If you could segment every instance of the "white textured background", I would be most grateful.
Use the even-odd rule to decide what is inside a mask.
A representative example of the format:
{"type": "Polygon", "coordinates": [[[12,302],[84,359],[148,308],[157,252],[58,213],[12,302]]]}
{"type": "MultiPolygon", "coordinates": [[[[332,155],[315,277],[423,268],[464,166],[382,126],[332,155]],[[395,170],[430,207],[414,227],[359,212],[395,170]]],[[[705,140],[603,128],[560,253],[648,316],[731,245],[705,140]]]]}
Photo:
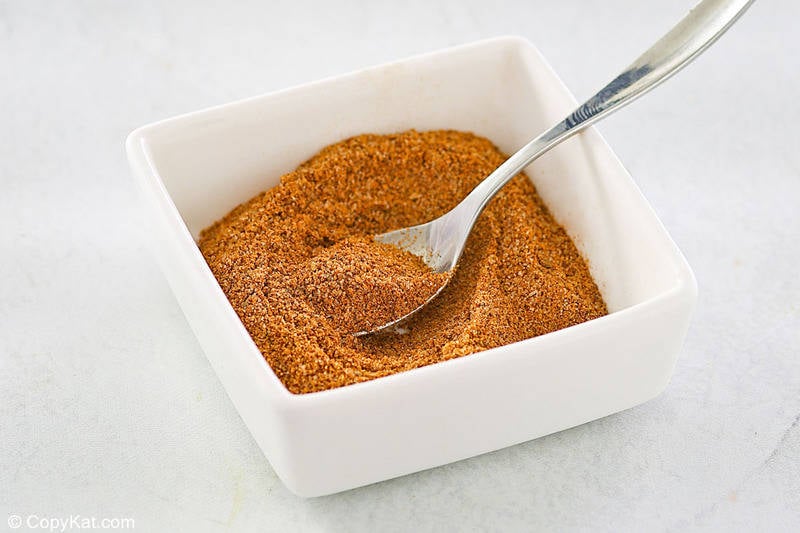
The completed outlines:
{"type": "Polygon", "coordinates": [[[133,517],[139,531],[580,530],[798,530],[800,523],[800,140],[800,41],[796,28],[800,7],[795,0],[762,0],[709,52],[670,83],[600,126],[694,267],[700,287],[699,304],[673,381],[664,394],[647,404],[574,429],[466,461],[329,497],[305,501],[290,494],[272,472],[218,383],[147,249],[146,237],[137,229],[138,208],[123,149],[125,134],[143,123],[434,49],[501,34],[520,34],[536,44],[578,96],[587,96],[659,36],[691,6],[692,0],[447,1],[221,2],[53,2],[0,0],[0,531],[6,527],[6,515],[133,517]]]}

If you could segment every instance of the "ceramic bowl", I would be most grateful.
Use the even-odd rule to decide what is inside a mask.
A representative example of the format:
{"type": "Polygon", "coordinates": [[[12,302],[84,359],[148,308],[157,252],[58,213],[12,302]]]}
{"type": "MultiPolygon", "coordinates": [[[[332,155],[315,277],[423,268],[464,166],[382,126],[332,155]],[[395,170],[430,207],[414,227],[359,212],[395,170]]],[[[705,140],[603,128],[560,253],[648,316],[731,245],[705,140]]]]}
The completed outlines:
{"type": "Polygon", "coordinates": [[[608,316],[528,340],[360,384],[304,395],[291,394],[272,372],[228,302],[195,243],[199,232],[239,203],[279,183],[278,179],[327,145],[361,133],[388,133],[411,129],[459,129],[486,136],[509,154],[568,113],[576,102],[536,49],[522,38],[504,37],[444,50],[166,120],[135,130],[127,141],[128,154],[147,214],[153,250],[190,324],[226,390],[272,467],[290,490],[305,497],[328,494],[430,468],[523,442],[632,407],[658,395],[668,383],[696,298],[696,283],[688,264],[612,150],[593,128],[564,143],[531,165],[526,171],[556,218],[566,229],[587,261],[611,312],[608,316]]]}

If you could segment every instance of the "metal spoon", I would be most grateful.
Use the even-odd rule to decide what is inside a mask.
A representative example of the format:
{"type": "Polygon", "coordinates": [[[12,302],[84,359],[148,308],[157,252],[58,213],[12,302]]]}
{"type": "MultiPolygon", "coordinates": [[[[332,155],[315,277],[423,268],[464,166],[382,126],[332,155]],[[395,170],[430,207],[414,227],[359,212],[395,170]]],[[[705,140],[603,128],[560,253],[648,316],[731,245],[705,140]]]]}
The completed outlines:
{"type": "MultiPolygon", "coordinates": [[[[462,253],[471,230],[481,212],[500,189],[534,160],[561,142],[634,100],[670,77],[696,57],[719,38],[743,13],[755,0],[703,0],[671,30],[614,79],[562,121],[531,141],[508,159],[474,189],[453,209],[444,215],[427,223],[374,236],[377,241],[394,245],[422,258],[425,263],[437,272],[452,272],[462,253]]],[[[394,328],[421,309],[441,292],[446,283],[422,305],[413,311],[372,330],[355,333],[361,335],[394,328]]]]}

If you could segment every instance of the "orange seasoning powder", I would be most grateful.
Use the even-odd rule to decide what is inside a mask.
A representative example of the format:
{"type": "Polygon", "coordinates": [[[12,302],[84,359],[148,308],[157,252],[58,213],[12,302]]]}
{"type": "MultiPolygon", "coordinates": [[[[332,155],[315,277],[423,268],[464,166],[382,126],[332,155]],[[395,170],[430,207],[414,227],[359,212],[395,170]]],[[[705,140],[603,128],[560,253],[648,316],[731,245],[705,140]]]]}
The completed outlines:
{"type": "Polygon", "coordinates": [[[390,135],[362,135],[329,146],[281,180],[281,184],[245,202],[200,234],[199,247],[229,300],[274,372],[292,393],[308,393],[356,383],[534,337],[605,315],[608,311],[583,259],[562,227],[554,219],[525,175],[515,177],[490,203],[477,221],[452,280],[438,297],[405,324],[406,334],[389,333],[356,337],[352,332],[377,326],[418,306],[445,280],[414,257],[374,243],[368,236],[433,220],[451,209],[506,158],[489,140],[468,133],[453,131],[409,132],[390,135]]]}

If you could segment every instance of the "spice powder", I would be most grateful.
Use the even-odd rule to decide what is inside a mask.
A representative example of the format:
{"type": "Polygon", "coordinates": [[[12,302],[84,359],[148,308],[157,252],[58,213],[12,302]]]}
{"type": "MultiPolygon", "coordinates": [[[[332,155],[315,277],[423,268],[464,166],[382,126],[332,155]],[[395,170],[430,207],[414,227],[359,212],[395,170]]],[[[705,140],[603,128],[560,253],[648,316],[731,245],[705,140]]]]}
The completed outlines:
{"type": "Polygon", "coordinates": [[[473,134],[449,130],[424,132],[411,131],[390,135],[362,135],[331,145],[281,179],[281,184],[242,204],[200,234],[199,247],[239,317],[279,379],[292,393],[308,393],[365,381],[530,338],[603,316],[608,311],[586,264],[563,228],[556,222],[526,176],[518,175],[489,203],[473,229],[455,274],[440,295],[404,324],[405,334],[389,333],[356,337],[352,332],[373,327],[411,310],[443,281],[421,263],[374,246],[368,236],[427,222],[450,210],[507,157],[488,140],[473,134]]]}
{"type": "Polygon", "coordinates": [[[429,299],[448,281],[449,273],[436,273],[419,257],[392,245],[378,242],[371,235],[348,238],[322,250],[298,268],[287,281],[292,293],[302,295],[313,308],[336,322],[338,328],[346,333],[368,332],[404,316],[421,306],[429,299]]]}

